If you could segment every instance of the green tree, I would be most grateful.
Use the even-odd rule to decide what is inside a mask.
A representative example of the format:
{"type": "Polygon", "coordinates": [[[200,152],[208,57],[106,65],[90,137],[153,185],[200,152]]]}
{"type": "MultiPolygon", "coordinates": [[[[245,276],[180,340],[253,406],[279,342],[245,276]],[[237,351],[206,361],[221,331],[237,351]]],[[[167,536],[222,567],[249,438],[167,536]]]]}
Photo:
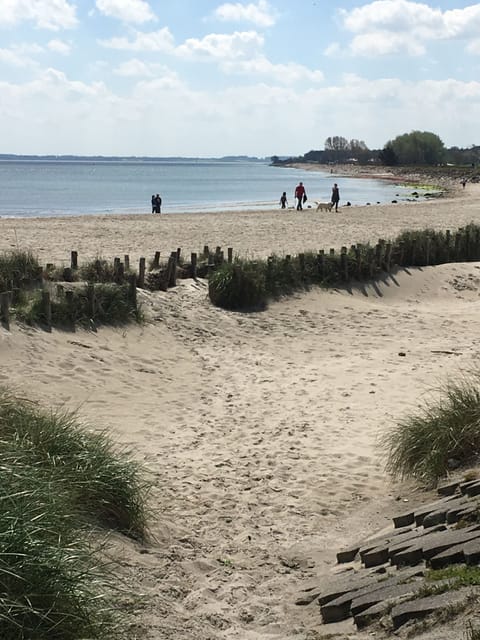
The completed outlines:
{"type": "Polygon", "coordinates": [[[411,165],[435,165],[443,162],[445,157],[445,147],[438,135],[430,132],[413,131],[407,134],[403,134],[390,141],[384,146],[384,152],[388,146],[391,148],[398,160],[398,164],[411,165]]]}

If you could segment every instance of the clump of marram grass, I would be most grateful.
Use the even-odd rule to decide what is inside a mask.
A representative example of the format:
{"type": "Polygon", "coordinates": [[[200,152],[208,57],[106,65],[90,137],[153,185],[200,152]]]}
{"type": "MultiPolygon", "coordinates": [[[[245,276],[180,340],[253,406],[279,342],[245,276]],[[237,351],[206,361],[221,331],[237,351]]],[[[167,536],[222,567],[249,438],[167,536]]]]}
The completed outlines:
{"type": "Polygon", "coordinates": [[[17,288],[21,288],[25,283],[29,284],[33,281],[38,280],[42,273],[42,269],[38,261],[31,252],[18,250],[0,253],[0,291],[10,290],[12,287],[17,288]]]}
{"type": "Polygon", "coordinates": [[[85,540],[85,532],[79,532],[78,522],[72,510],[69,497],[63,484],[56,481],[36,466],[23,462],[21,453],[10,443],[0,442],[0,622],[2,640],[39,639],[59,640],[102,639],[112,638],[113,628],[110,602],[104,595],[108,580],[106,567],[100,563],[85,540]]]}
{"type": "Polygon", "coordinates": [[[459,381],[450,381],[440,390],[438,399],[428,401],[416,414],[406,416],[381,438],[381,445],[387,454],[386,470],[395,476],[413,477],[429,485],[435,485],[439,478],[446,475],[453,463],[456,466],[464,465],[476,459],[480,453],[480,389],[476,375],[459,381]]]}
{"type": "Polygon", "coordinates": [[[264,308],[267,297],[265,286],[265,261],[256,262],[236,260],[234,264],[224,263],[209,275],[209,297],[213,304],[220,307],[233,310],[255,308],[264,308]]]}
{"type": "Polygon", "coordinates": [[[77,422],[72,414],[44,412],[36,405],[0,389],[0,624],[2,640],[19,640],[47,638],[51,640],[105,640],[117,637],[116,632],[122,624],[121,615],[117,614],[114,622],[112,597],[113,587],[112,571],[99,558],[100,547],[92,527],[114,528],[136,538],[143,538],[146,533],[146,498],[147,486],[139,467],[114,446],[104,433],[91,433],[77,422]]]}
{"type": "Polygon", "coordinates": [[[148,487],[138,464],[129,458],[125,452],[114,445],[105,432],[94,432],[81,425],[73,413],[44,411],[33,403],[13,397],[7,392],[0,392],[0,440],[13,443],[21,453],[23,461],[37,468],[45,470],[52,474],[52,478],[67,482],[72,508],[92,521],[116,529],[130,536],[142,539],[146,534],[146,498],[148,487]]]}
{"type": "MultiPolygon", "coordinates": [[[[97,324],[110,325],[122,325],[134,321],[140,322],[142,318],[141,310],[131,298],[129,285],[98,284],[91,290],[88,286],[76,287],[71,292],[72,296],[70,301],[64,296],[53,296],[51,300],[51,322],[53,326],[68,327],[75,323],[88,327],[92,320],[97,324]]],[[[23,304],[16,309],[16,317],[21,321],[29,325],[46,324],[46,318],[44,305],[40,290],[32,294],[23,304]]]]}

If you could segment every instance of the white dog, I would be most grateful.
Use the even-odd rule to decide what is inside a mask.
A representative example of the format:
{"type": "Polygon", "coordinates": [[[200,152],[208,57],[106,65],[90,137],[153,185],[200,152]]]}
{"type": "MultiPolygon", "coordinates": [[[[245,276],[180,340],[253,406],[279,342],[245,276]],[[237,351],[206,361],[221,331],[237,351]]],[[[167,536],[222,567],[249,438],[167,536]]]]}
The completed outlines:
{"type": "Polygon", "coordinates": [[[324,210],[331,211],[332,207],[333,206],[331,202],[327,202],[329,203],[318,203],[316,210],[317,211],[324,210]]]}

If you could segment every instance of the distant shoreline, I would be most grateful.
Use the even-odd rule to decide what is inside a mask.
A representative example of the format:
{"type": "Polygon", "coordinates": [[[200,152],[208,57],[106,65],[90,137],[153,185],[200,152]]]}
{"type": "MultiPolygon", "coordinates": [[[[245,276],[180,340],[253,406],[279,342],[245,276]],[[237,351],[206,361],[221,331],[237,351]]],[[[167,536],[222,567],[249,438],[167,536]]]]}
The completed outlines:
{"type": "Polygon", "coordinates": [[[310,171],[317,171],[329,174],[333,177],[347,177],[384,180],[404,185],[429,185],[453,193],[461,188],[463,178],[468,182],[479,182],[478,170],[461,167],[392,167],[345,164],[328,165],[316,163],[287,163],[282,166],[310,171]]]}

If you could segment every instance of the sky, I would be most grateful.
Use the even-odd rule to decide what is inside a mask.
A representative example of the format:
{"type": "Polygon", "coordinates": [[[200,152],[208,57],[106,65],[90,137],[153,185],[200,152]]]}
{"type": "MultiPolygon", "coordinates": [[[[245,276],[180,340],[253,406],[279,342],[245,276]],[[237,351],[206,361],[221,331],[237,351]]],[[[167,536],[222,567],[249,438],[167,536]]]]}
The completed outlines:
{"type": "Polygon", "coordinates": [[[303,154],[312,149],[323,149],[327,137],[336,136],[361,140],[371,149],[382,148],[391,138],[415,130],[437,133],[447,147],[480,145],[480,3],[445,0],[418,2],[411,0],[262,0],[225,2],[209,0],[0,0],[0,153],[147,156],[187,156],[214,157],[228,155],[266,156],[303,154]]]}

